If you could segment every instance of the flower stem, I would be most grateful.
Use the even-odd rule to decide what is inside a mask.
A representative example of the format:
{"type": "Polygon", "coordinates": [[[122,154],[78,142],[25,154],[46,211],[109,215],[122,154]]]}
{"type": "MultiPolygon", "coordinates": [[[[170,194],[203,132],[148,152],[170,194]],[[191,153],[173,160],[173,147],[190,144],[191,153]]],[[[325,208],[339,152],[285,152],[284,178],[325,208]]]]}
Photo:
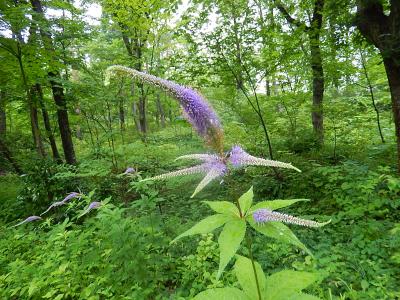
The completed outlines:
{"type": "Polygon", "coordinates": [[[246,233],[247,246],[249,250],[249,254],[252,265],[253,270],[256,284],[258,296],[258,300],[262,300],[260,288],[259,284],[258,277],[255,266],[255,264],[252,251],[252,246],[251,233],[250,231],[247,235],[246,233]]]}

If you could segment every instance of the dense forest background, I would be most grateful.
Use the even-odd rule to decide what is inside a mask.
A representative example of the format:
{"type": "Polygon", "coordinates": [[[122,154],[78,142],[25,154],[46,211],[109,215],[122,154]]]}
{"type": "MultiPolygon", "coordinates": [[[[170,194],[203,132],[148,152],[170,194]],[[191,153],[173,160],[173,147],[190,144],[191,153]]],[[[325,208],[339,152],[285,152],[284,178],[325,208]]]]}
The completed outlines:
{"type": "Polygon", "coordinates": [[[212,233],[169,245],[171,240],[210,212],[201,200],[233,200],[253,186],[256,200],[306,198],[311,201],[295,204],[286,210],[292,214],[322,221],[333,220],[328,226],[315,230],[290,227],[313,254],[263,236],[254,236],[253,252],[267,275],[285,268],[302,271],[318,270],[322,277],[306,290],[322,299],[400,299],[400,227],[398,210],[400,205],[400,29],[400,2],[396,0],[289,0],[219,0],[215,1],[111,0],[70,1],[66,0],[4,0],[0,4],[0,293],[2,299],[188,299],[208,288],[235,285],[235,278],[229,266],[218,281],[215,277],[219,258],[217,239],[212,233]],[[189,197],[200,179],[196,176],[175,178],[165,181],[139,181],[144,178],[188,166],[189,162],[173,160],[180,155],[209,152],[183,115],[179,104],[164,91],[126,76],[116,76],[108,86],[104,86],[105,70],[112,65],[122,65],[195,88],[207,98],[223,121],[226,146],[238,144],[254,155],[291,163],[303,171],[299,173],[284,169],[252,167],[235,171],[209,185],[193,199],[189,197]],[[9,228],[31,215],[37,215],[70,192],[78,192],[85,196],[65,206],[55,207],[40,221],[9,228]],[[102,202],[101,208],[78,217],[92,201],[102,202]]]}

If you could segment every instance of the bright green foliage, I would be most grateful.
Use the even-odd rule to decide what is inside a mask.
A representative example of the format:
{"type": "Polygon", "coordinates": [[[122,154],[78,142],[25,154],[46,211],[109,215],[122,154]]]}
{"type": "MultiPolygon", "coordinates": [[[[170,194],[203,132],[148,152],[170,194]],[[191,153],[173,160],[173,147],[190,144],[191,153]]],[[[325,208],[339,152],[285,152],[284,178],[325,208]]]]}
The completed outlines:
{"type": "MultiPolygon", "coordinates": [[[[255,266],[262,300],[269,300],[318,300],[320,298],[300,292],[320,279],[320,275],[316,273],[292,271],[293,270],[285,270],[278,272],[266,277],[259,264],[255,262],[255,266]]],[[[245,257],[237,255],[234,271],[242,290],[236,288],[210,289],[199,294],[193,299],[231,299],[240,299],[236,297],[242,297],[241,299],[245,299],[254,300],[259,299],[254,275],[253,266],[251,260],[245,257]]]]}
{"type": "Polygon", "coordinates": [[[180,235],[171,242],[174,242],[183,237],[192,235],[208,233],[224,225],[218,240],[220,251],[220,263],[217,276],[218,279],[229,262],[239,249],[241,243],[245,236],[247,222],[257,231],[267,236],[282,242],[294,245],[302,249],[312,255],[305,245],[299,240],[287,226],[279,222],[269,222],[262,226],[255,223],[251,215],[246,215],[247,211],[253,211],[260,208],[282,208],[306,199],[285,200],[267,201],[261,202],[251,207],[253,200],[253,188],[251,187],[247,192],[240,197],[238,201],[241,210],[242,216],[240,216],[238,207],[231,203],[226,201],[204,201],[218,214],[207,217],[185,232],[180,235]]]}
{"type": "Polygon", "coordinates": [[[217,276],[217,280],[220,277],[224,269],[231,259],[236,253],[239,248],[241,243],[244,238],[246,231],[246,223],[243,219],[237,218],[226,223],[219,237],[218,241],[220,252],[220,263],[217,276]]]}

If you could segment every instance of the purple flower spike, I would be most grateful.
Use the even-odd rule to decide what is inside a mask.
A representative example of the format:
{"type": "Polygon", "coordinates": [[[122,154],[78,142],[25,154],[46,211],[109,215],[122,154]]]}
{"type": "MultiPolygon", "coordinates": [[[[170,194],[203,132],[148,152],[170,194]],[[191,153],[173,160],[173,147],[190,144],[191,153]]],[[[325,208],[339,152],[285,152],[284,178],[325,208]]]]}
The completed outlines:
{"type": "Polygon", "coordinates": [[[53,208],[56,207],[61,206],[67,203],[63,201],[65,200],[57,202],[56,202],[50,205],[47,210],[40,214],[40,216],[44,215],[45,214],[53,208]]]}
{"type": "Polygon", "coordinates": [[[135,173],[136,171],[134,168],[130,167],[128,167],[123,174],[124,175],[135,173]]]}
{"type": "Polygon", "coordinates": [[[229,160],[234,167],[239,168],[237,167],[254,166],[266,166],[282,168],[288,168],[293,169],[299,172],[302,171],[288,163],[281,162],[279,161],[269,160],[253,156],[244,151],[241,147],[236,145],[231,150],[229,154],[229,160]]]}
{"type": "Polygon", "coordinates": [[[191,197],[192,198],[213,180],[219,177],[224,175],[228,171],[227,167],[222,158],[216,155],[208,154],[194,154],[192,155],[187,155],[179,157],[176,159],[189,158],[199,159],[203,161],[203,163],[196,166],[191,167],[159,175],[145,180],[155,180],[166,179],[185,175],[198,174],[205,174],[205,176],[196,188],[194,192],[191,197]]]}
{"type": "Polygon", "coordinates": [[[47,209],[47,210],[40,214],[40,216],[44,215],[45,214],[53,208],[56,207],[61,206],[67,204],[68,200],[69,202],[70,200],[81,196],[81,194],[76,192],[72,192],[68,194],[62,201],[56,202],[50,205],[47,209]]]}
{"type": "Polygon", "coordinates": [[[91,202],[88,207],[79,217],[79,218],[88,213],[92,210],[95,209],[99,208],[102,205],[101,202],[93,201],[95,202],[91,202]]]}
{"type": "Polygon", "coordinates": [[[72,192],[68,194],[61,202],[65,203],[74,198],[76,198],[80,196],[81,194],[76,192],[72,192]]]}
{"type": "Polygon", "coordinates": [[[329,221],[324,223],[314,222],[316,221],[307,220],[299,218],[289,215],[277,212],[267,209],[257,209],[253,214],[253,218],[256,224],[261,225],[263,225],[268,222],[275,221],[303,226],[310,227],[321,227],[331,222],[329,221]]]}
{"type": "Polygon", "coordinates": [[[217,152],[222,154],[223,150],[223,132],[221,124],[216,114],[210,105],[202,95],[196,91],[192,89],[161,78],[122,66],[115,65],[117,66],[110,66],[106,71],[106,77],[105,84],[108,85],[111,74],[128,73],[133,77],[151,85],[155,86],[165,91],[178,100],[186,118],[191,124],[202,138],[204,138],[207,144],[214,148],[217,152]]]}
{"type": "Polygon", "coordinates": [[[31,216],[27,218],[23,221],[11,227],[16,227],[21,225],[27,223],[38,220],[41,220],[42,218],[38,216],[31,216]]]}

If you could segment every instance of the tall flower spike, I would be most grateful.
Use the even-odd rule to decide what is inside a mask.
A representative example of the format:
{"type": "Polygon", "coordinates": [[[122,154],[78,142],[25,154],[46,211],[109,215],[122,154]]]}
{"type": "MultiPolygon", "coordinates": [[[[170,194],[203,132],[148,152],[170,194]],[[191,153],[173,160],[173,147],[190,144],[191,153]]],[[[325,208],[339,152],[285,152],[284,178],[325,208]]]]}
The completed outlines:
{"type": "Polygon", "coordinates": [[[102,205],[101,202],[93,201],[95,202],[91,202],[88,207],[78,218],[83,217],[81,216],[85,215],[91,211],[91,210],[99,208],[102,205]]]}
{"type": "Polygon", "coordinates": [[[239,146],[234,146],[231,150],[229,154],[229,160],[234,167],[255,166],[266,166],[282,168],[288,168],[293,169],[299,172],[302,171],[288,163],[284,163],[279,161],[269,160],[252,156],[246,152],[239,146]]]}
{"type": "Polygon", "coordinates": [[[61,201],[55,202],[48,207],[47,210],[40,214],[40,216],[44,215],[45,214],[53,208],[56,207],[61,206],[67,204],[70,200],[81,196],[81,194],[76,192],[71,192],[61,201]]]}
{"type": "Polygon", "coordinates": [[[223,150],[223,132],[221,124],[216,114],[210,105],[202,95],[196,91],[192,89],[158,77],[123,66],[116,65],[114,66],[110,66],[106,71],[105,85],[109,84],[111,75],[118,74],[129,74],[134,78],[159,88],[165,91],[178,100],[186,118],[192,125],[201,137],[205,139],[206,143],[219,153],[222,154],[223,150]]]}
{"type": "Polygon", "coordinates": [[[43,212],[39,215],[41,216],[45,214],[53,208],[56,207],[61,206],[67,203],[63,201],[58,201],[60,202],[56,202],[52,204],[48,207],[46,211],[43,212]]]}
{"type": "Polygon", "coordinates": [[[317,222],[309,220],[307,220],[299,218],[289,215],[277,212],[267,209],[257,209],[253,214],[253,218],[256,224],[261,225],[262,225],[268,222],[275,221],[303,226],[308,227],[321,227],[329,223],[330,223],[330,221],[322,223],[317,222]]]}
{"type": "Polygon", "coordinates": [[[64,204],[70,200],[74,198],[80,197],[81,195],[80,193],[76,192],[72,192],[68,194],[61,202],[65,203],[64,204]]]}
{"type": "Polygon", "coordinates": [[[21,222],[11,227],[11,228],[19,226],[24,224],[27,223],[39,220],[43,219],[42,218],[38,216],[31,216],[27,218],[21,222]]]}

